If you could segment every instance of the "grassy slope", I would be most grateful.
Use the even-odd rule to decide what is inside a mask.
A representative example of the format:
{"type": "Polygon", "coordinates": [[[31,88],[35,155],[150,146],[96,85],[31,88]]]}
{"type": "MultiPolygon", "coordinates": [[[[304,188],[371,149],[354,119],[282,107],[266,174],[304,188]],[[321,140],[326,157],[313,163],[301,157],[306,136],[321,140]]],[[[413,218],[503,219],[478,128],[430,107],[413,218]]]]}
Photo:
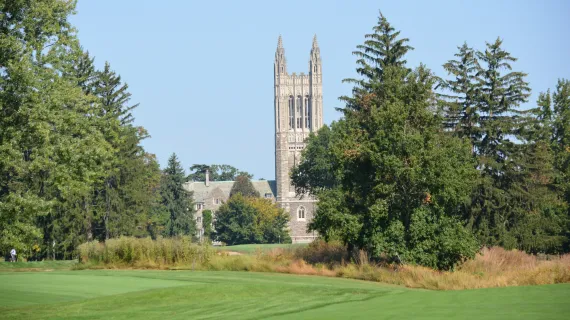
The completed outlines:
{"type": "Polygon", "coordinates": [[[290,249],[306,246],[308,244],[246,244],[242,245],[227,246],[219,247],[220,250],[240,252],[243,253],[254,253],[258,250],[266,251],[277,248],[290,249]]]}
{"type": "Polygon", "coordinates": [[[2,319],[61,319],[72,318],[91,319],[100,318],[129,319],[133,318],[148,319],[228,318],[237,319],[267,318],[278,319],[332,319],[336,318],[367,319],[392,319],[396,318],[437,319],[565,319],[570,310],[567,298],[570,294],[570,284],[457,291],[435,291],[413,290],[367,282],[333,278],[297,276],[278,274],[227,272],[151,271],[64,271],[39,273],[0,273],[0,314],[2,319]]]}

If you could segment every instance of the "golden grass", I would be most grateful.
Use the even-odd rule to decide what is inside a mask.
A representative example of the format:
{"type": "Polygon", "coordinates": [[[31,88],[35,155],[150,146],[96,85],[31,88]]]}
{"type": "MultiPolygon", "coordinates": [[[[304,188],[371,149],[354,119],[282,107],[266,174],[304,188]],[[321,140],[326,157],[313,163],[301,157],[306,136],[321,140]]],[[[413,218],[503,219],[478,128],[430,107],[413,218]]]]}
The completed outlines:
{"type": "Polygon", "coordinates": [[[398,267],[374,265],[367,262],[365,254],[361,253],[358,263],[348,263],[333,265],[328,265],[320,263],[310,264],[301,259],[297,259],[283,249],[277,249],[254,256],[250,255],[236,256],[219,256],[212,259],[206,269],[213,270],[250,271],[287,273],[302,275],[314,275],[358,279],[400,285],[412,288],[420,288],[436,290],[453,290],[513,286],[549,284],[570,282],[570,254],[548,260],[541,260],[536,257],[520,251],[508,251],[501,248],[484,249],[475,259],[466,262],[454,271],[440,271],[420,266],[407,265],[398,267]]]}
{"type": "Polygon", "coordinates": [[[292,249],[277,248],[267,251],[260,250],[250,255],[231,255],[225,251],[214,255],[208,250],[203,251],[184,241],[177,243],[168,243],[161,240],[153,246],[145,240],[145,246],[152,249],[142,250],[133,239],[123,239],[117,243],[109,244],[105,250],[100,244],[82,247],[82,260],[88,263],[77,267],[79,268],[189,269],[196,270],[238,271],[270,272],[350,278],[400,285],[412,288],[420,288],[436,290],[454,290],[529,285],[553,284],[570,282],[570,254],[543,259],[515,250],[509,251],[498,247],[482,250],[475,258],[464,263],[454,271],[440,271],[420,266],[408,265],[396,267],[392,265],[377,265],[370,263],[366,254],[362,251],[352,263],[346,263],[347,257],[340,244],[331,244],[317,243],[306,248],[292,249]],[[125,261],[118,256],[125,256],[125,250],[130,260],[125,261]],[[158,257],[152,257],[151,252],[158,253],[158,257]],[[165,250],[165,246],[173,249],[165,250]]]}

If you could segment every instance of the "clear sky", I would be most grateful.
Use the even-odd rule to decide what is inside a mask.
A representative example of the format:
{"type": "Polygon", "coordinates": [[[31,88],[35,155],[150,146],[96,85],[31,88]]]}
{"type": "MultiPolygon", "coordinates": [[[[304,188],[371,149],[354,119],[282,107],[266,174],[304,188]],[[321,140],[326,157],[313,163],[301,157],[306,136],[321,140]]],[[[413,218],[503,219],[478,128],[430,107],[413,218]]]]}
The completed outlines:
{"type": "Polygon", "coordinates": [[[409,38],[415,50],[408,55],[409,66],[413,67],[422,62],[439,75],[444,75],[441,65],[453,57],[457,47],[465,42],[479,50],[499,36],[504,39],[504,48],[520,60],[514,64],[515,70],[526,72],[533,91],[529,105],[534,103],[539,92],[555,86],[557,78],[570,78],[570,0],[526,1],[482,1],[393,1],[326,0],[322,1],[260,1],[108,0],[79,0],[77,15],[72,18],[83,46],[94,56],[100,68],[107,60],[129,85],[133,100],[141,105],[134,113],[137,125],[143,125],[153,137],[143,143],[148,152],[155,153],[163,167],[172,151],[178,155],[186,171],[194,163],[229,164],[252,173],[258,178],[274,179],[273,60],[279,34],[283,37],[289,72],[308,72],[308,61],[313,35],[317,34],[322,56],[325,124],[337,119],[341,116],[334,108],[343,106],[336,98],[350,92],[350,86],[340,81],[355,75],[355,58],[350,54],[375,24],[380,10],[404,37],[409,38]]]}

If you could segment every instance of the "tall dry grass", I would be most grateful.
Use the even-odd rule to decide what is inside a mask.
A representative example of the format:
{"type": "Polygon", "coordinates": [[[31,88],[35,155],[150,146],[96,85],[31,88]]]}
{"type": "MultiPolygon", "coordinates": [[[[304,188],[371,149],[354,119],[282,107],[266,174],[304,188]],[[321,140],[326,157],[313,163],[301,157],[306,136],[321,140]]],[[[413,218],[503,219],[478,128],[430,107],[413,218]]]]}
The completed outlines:
{"type": "Polygon", "coordinates": [[[483,250],[472,260],[466,262],[453,271],[439,271],[424,267],[411,265],[397,266],[371,263],[364,251],[349,260],[344,247],[338,243],[317,242],[303,248],[293,249],[284,249],[278,248],[268,251],[259,251],[249,255],[233,255],[223,252],[216,254],[209,248],[193,244],[187,239],[161,239],[154,241],[150,239],[120,238],[113,240],[108,240],[106,244],[96,243],[83,244],[80,248],[81,260],[90,268],[119,268],[123,267],[169,269],[270,272],[350,278],[400,285],[412,288],[420,288],[436,290],[453,290],[528,285],[550,284],[570,282],[570,254],[544,259],[515,250],[509,251],[497,247],[483,250]]]}
{"type": "Polygon", "coordinates": [[[160,238],[154,241],[150,238],[121,237],[116,239],[109,239],[103,243],[97,242],[91,242],[85,243],[79,246],[80,258],[81,262],[93,266],[102,265],[120,267],[126,266],[138,268],[164,268],[175,265],[185,265],[189,264],[198,265],[205,263],[214,255],[214,251],[208,246],[193,244],[189,237],[168,238],[170,239],[160,238]]]}

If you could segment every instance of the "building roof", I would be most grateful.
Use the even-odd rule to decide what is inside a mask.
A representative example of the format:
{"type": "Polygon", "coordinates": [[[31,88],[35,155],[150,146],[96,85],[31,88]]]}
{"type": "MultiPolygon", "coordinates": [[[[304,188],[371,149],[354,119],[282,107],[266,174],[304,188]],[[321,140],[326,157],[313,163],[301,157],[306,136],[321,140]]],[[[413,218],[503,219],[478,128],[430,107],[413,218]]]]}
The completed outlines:
{"type": "MultiPolygon", "coordinates": [[[[193,197],[195,202],[203,202],[213,190],[217,189],[221,190],[225,197],[224,201],[228,199],[232,187],[235,181],[210,181],[208,186],[206,186],[205,182],[201,181],[202,182],[188,182],[184,184],[185,189],[193,192],[193,197]]],[[[271,193],[272,197],[276,197],[276,184],[274,180],[259,180],[257,181],[251,181],[255,189],[259,192],[261,197],[268,193],[271,193]]]]}

